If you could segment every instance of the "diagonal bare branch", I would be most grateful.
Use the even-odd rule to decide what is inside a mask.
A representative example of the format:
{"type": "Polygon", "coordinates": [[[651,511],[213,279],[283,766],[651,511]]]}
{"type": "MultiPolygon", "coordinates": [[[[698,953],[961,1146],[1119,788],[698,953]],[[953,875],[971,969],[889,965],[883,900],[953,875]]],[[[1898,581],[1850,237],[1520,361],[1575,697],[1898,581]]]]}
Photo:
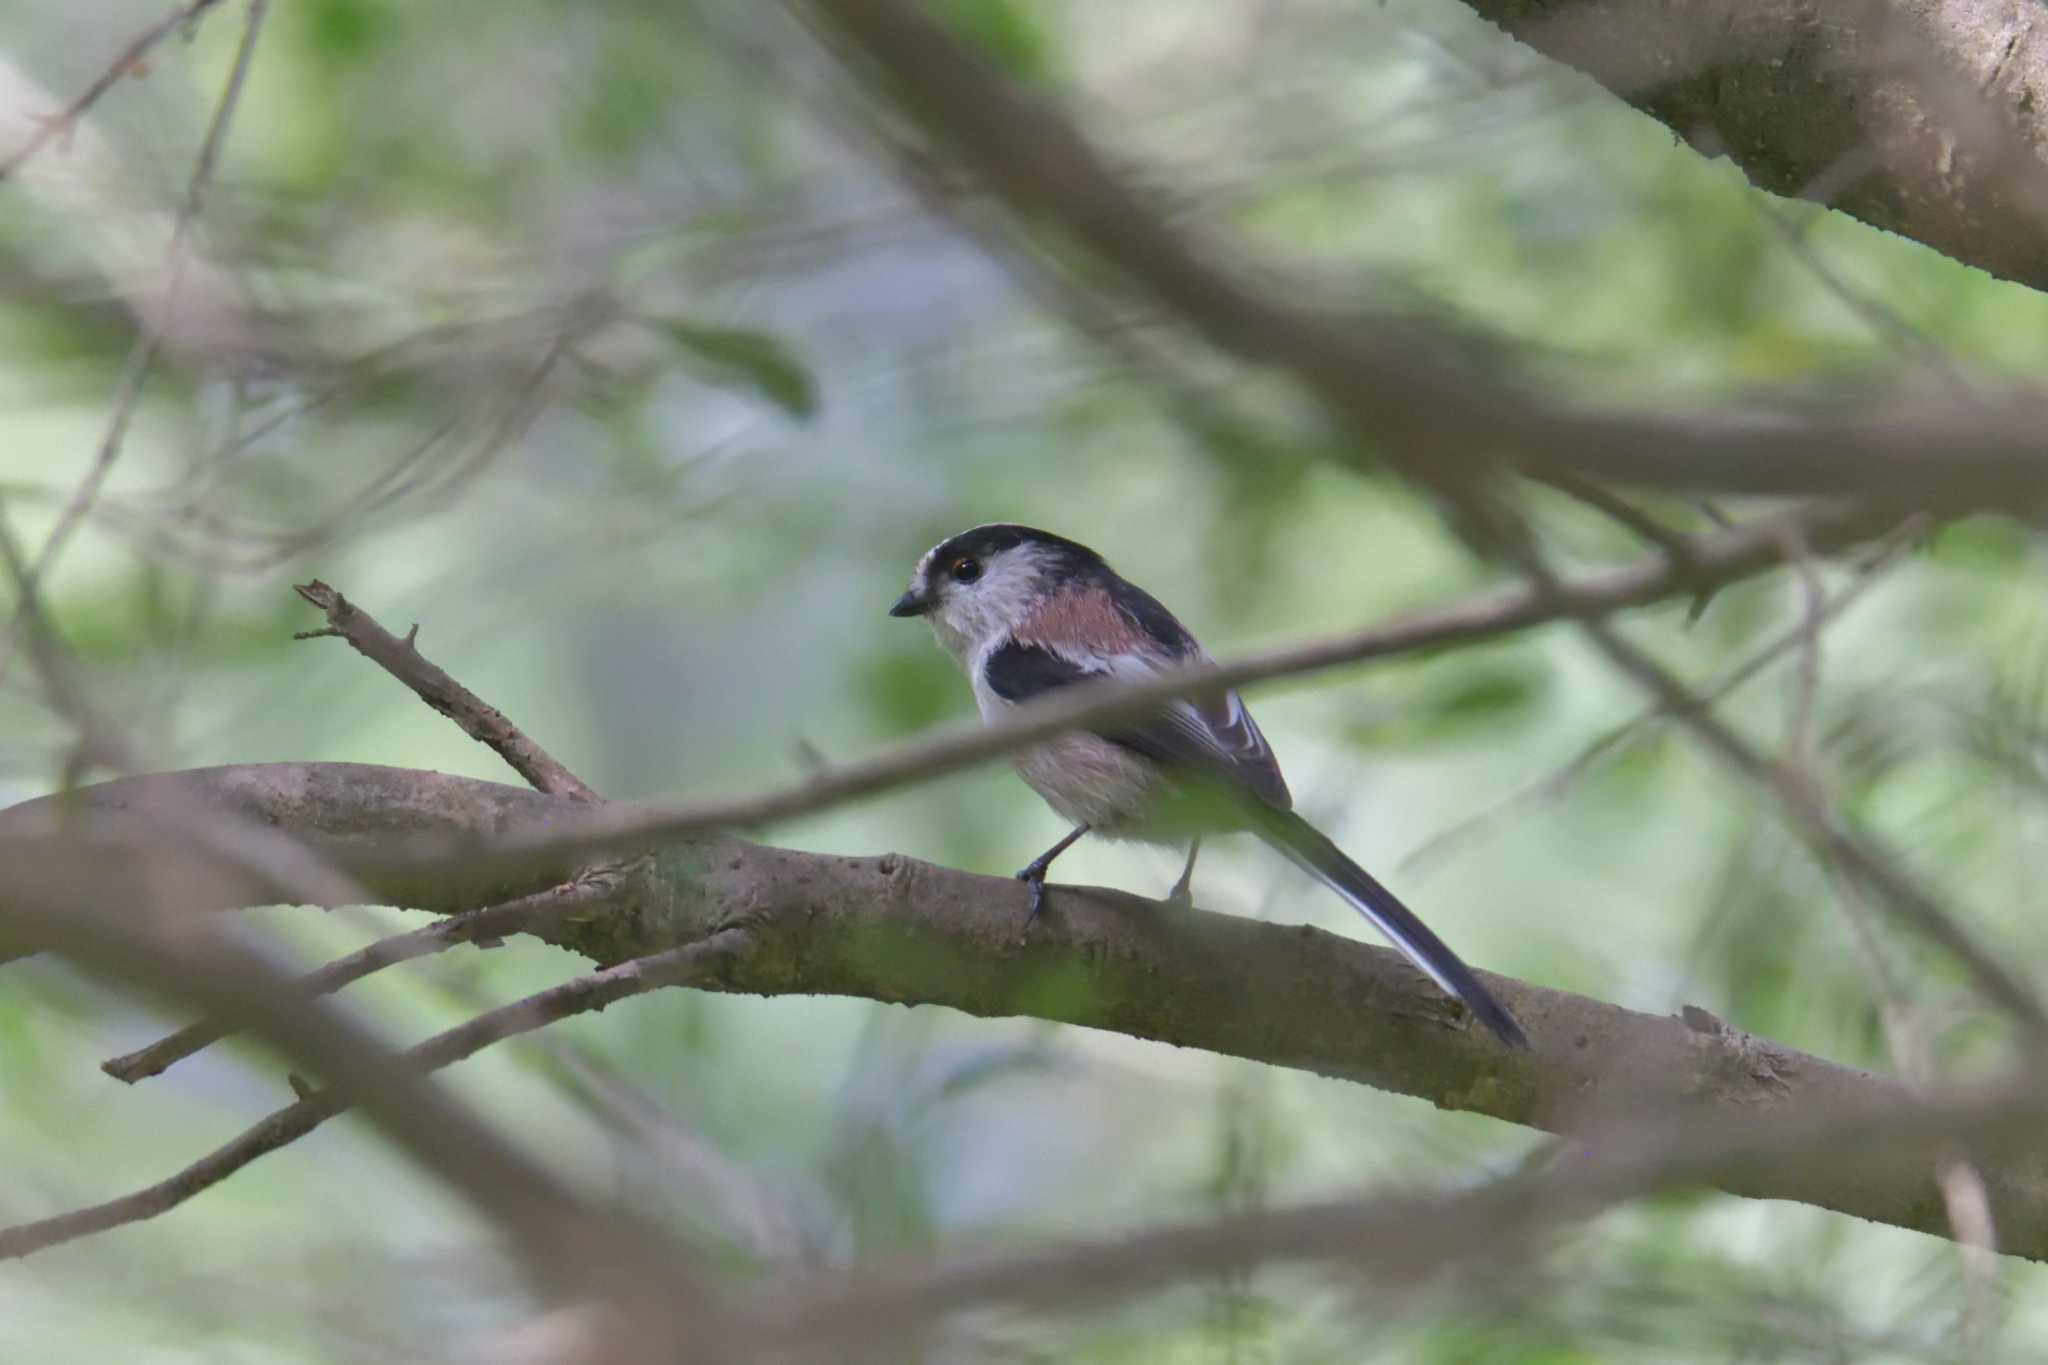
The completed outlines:
{"type": "MultiPolygon", "coordinates": [[[[0,683],[4,681],[31,602],[61,552],[97,500],[121,452],[145,382],[174,319],[189,263],[188,239],[215,174],[219,159],[245,85],[271,0],[250,0],[247,18],[226,82],[197,158],[169,238],[166,286],[161,307],[146,315],[116,384],[111,413],[91,465],[19,583],[16,608],[5,635],[0,637],[0,683]]],[[[205,6],[194,5],[185,13],[174,14],[151,43],[195,16],[205,6]]]]}
{"type": "MultiPolygon", "coordinates": [[[[1665,715],[1663,708],[1654,703],[1624,721],[1600,733],[1560,766],[1430,836],[1402,859],[1399,870],[1419,870],[1438,861],[1452,849],[1498,825],[1530,805],[1559,797],[1665,715]]],[[[1717,705],[1806,642],[1809,632],[1840,617],[1878,582],[1884,569],[1896,562],[1902,540],[1894,538],[1856,568],[1852,581],[1818,607],[1816,620],[1801,620],[1771,640],[1698,695],[1702,705],[1717,705]]]]}
{"type": "MultiPolygon", "coordinates": [[[[733,929],[692,944],[581,976],[479,1015],[399,1053],[394,1072],[417,1077],[465,1059],[493,1043],[652,989],[701,979],[750,945],[745,931],[733,929]]],[[[164,1214],[261,1157],[291,1143],[351,1106],[350,1091],[323,1088],[271,1114],[212,1153],[164,1180],[105,1203],[0,1230],[0,1259],[13,1259],[95,1233],[164,1214]]],[[[377,1084],[396,1091],[395,1081],[381,1077],[377,1084]]],[[[499,1189],[485,1191],[494,1200],[499,1189]]]]}
{"type": "MultiPolygon", "coordinates": [[[[2003,959],[1979,942],[1906,867],[1880,845],[1851,831],[1803,776],[1755,750],[1675,677],[1600,617],[1582,618],[1579,626],[1619,671],[1633,680],[1719,760],[1746,781],[1773,797],[1794,831],[1814,855],[1871,894],[1896,920],[1954,955],[1972,975],[1986,996],[2013,1014],[2037,1043],[2048,1033],[2048,1015],[2036,990],[2009,969],[2003,959]]],[[[1546,575],[1547,570],[1533,557],[1526,560],[1533,574],[1546,575]]]]}
{"type": "Polygon", "coordinates": [[[816,772],[796,784],[754,794],[668,803],[614,803],[481,848],[428,839],[384,848],[382,871],[393,873],[467,860],[475,867],[621,848],[718,829],[750,827],[806,814],[986,761],[1062,731],[1112,722],[1205,687],[1238,686],[1376,659],[1418,654],[1655,601],[1677,592],[1698,592],[1703,582],[1729,583],[1777,565],[1784,555],[1784,520],[1796,520],[1807,545],[1832,548],[1880,534],[1897,518],[1876,505],[1854,503],[1807,506],[1695,538],[1687,564],[1659,554],[1620,568],[1592,571],[1572,579],[1554,597],[1517,583],[1358,632],[1287,647],[1215,666],[1177,670],[1139,683],[1120,680],[1075,686],[1018,708],[997,725],[962,726],[919,737],[871,758],[816,772]]]}
{"type": "Polygon", "coordinates": [[[96,765],[121,770],[136,767],[130,741],[120,726],[93,702],[35,591],[29,561],[7,522],[5,500],[0,498],[0,567],[15,590],[19,626],[48,708],[71,724],[78,736],[76,760],[67,766],[78,772],[96,765]]]}
{"type": "MultiPolygon", "coordinates": [[[[488,908],[465,912],[410,932],[388,936],[299,977],[294,984],[309,996],[329,994],[386,967],[439,952],[456,945],[527,931],[570,914],[597,911],[613,901],[618,887],[608,880],[582,879],[488,908]]],[[[224,1020],[209,1016],[145,1047],[101,1063],[103,1073],[131,1084],[156,1075],[234,1032],[234,1026],[224,1020]]]]}
{"type": "Polygon", "coordinates": [[[1240,244],[1200,239],[1179,229],[1160,201],[1117,170],[1055,103],[1022,87],[927,13],[897,0],[805,0],[800,4],[906,111],[1023,219],[1055,225],[1085,252],[1133,282],[1222,353],[1290,374],[1314,396],[1352,441],[1351,458],[1376,457],[1427,487],[1449,488],[1503,459],[1531,472],[1729,493],[1861,495],[1877,488],[1932,513],[2031,507],[2048,481],[2048,462],[2037,436],[2048,420],[2048,394],[2036,387],[1936,392],[1820,408],[1796,393],[1746,406],[1652,410],[1557,401],[1506,374],[1492,351],[1476,354],[1467,334],[1399,309],[1331,311],[1247,257],[1240,244]]]}
{"type": "Polygon", "coordinates": [[[53,141],[61,141],[95,103],[137,67],[156,47],[179,30],[187,31],[207,11],[218,5],[222,0],[189,0],[134,36],[93,82],[61,111],[42,120],[30,138],[0,164],[0,181],[10,176],[53,141]]]}
{"type": "MultiPolygon", "coordinates": [[[[1551,595],[1519,582],[1362,630],[1273,650],[1215,666],[1180,670],[1138,683],[1119,681],[1079,685],[1014,710],[1001,724],[958,726],[910,740],[871,758],[815,772],[795,784],[752,794],[663,803],[616,803],[567,811],[557,818],[484,841],[463,835],[461,822],[443,823],[423,811],[413,833],[394,825],[370,840],[351,830],[349,847],[330,850],[335,860],[400,904],[445,909],[450,879],[505,889],[465,908],[521,895],[574,876],[576,858],[716,830],[755,826],[806,814],[984,762],[1068,729],[1100,726],[1205,687],[1235,686],[1491,639],[1549,623],[1596,615],[1748,577],[1782,562],[1786,521],[1797,522],[1801,542],[1820,553],[1880,535],[1898,520],[1883,506],[1854,502],[1805,505],[1693,538],[1683,564],[1660,552],[1627,565],[1575,575],[1551,595]]],[[[1,814],[27,823],[44,819],[35,801],[1,814]]]]}
{"type": "Polygon", "coordinates": [[[538,791],[595,802],[602,798],[505,716],[420,653],[416,646],[417,624],[402,639],[387,630],[369,614],[326,583],[317,580],[294,587],[299,596],[324,612],[328,623],[324,629],[299,634],[300,639],[331,635],[346,640],[354,649],[382,667],[473,738],[489,746],[538,791]]]}

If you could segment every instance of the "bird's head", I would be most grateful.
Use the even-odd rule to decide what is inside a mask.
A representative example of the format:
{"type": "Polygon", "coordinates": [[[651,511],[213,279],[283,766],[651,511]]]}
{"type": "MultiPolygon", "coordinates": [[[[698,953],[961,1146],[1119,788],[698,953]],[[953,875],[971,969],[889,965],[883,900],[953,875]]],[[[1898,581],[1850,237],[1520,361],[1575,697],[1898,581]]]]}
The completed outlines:
{"type": "Polygon", "coordinates": [[[929,621],[940,644],[963,665],[988,643],[1011,634],[1050,595],[1097,580],[1107,570],[1100,556],[1085,546],[1051,533],[1007,522],[975,527],[940,542],[918,559],[907,590],[889,610],[894,617],[923,616],[929,621]]]}

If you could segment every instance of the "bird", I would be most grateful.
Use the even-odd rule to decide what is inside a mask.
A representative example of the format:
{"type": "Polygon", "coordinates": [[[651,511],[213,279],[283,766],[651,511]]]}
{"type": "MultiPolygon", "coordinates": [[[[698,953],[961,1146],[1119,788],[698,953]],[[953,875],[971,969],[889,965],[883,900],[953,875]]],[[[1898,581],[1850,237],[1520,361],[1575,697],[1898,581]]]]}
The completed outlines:
{"type": "MultiPolygon", "coordinates": [[[[1073,829],[1015,875],[1030,886],[1028,924],[1042,909],[1047,871],[1058,856],[1087,834],[1188,848],[1187,862],[1167,899],[1183,907],[1192,904],[1191,879],[1204,836],[1249,831],[1342,898],[1507,1047],[1528,1047],[1523,1028],[1462,960],[1397,897],[1298,813],[1274,753],[1237,691],[1215,688],[1163,704],[1154,712],[1056,736],[1013,753],[1016,771],[1073,829]]],[[[948,537],[922,555],[889,615],[927,620],[940,647],[965,673],[984,722],[1059,688],[1105,679],[1139,680],[1213,660],[1163,603],[1116,573],[1099,553],[1064,536],[1014,523],[990,523],[948,537]]]]}

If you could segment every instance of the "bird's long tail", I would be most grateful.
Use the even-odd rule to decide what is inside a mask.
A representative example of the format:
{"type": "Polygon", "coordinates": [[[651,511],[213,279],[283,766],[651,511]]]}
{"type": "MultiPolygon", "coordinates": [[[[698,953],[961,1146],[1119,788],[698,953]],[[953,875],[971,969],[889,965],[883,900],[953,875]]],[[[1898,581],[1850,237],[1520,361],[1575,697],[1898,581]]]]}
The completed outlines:
{"type": "Polygon", "coordinates": [[[1448,993],[1465,1005],[1493,1034],[1509,1047],[1528,1048],[1528,1039],[1519,1024],[1453,951],[1389,890],[1298,814],[1268,807],[1256,813],[1255,824],[1259,835],[1304,870],[1337,893],[1374,924],[1397,949],[1448,993]]]}

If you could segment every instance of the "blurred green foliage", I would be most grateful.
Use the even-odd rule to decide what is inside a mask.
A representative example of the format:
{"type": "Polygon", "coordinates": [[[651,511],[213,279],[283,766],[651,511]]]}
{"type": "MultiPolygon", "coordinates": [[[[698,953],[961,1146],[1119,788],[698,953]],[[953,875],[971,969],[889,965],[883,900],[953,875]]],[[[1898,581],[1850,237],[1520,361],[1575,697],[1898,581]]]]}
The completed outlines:
{"type": "Polygon", "coordinates": [[[1038,12],[1043,6],[1029,6],[1013,0],[943,0],[936,9],[954,30],[989,55],[1008,75],[1027,82],[1041,81],[1051,74],[1057,54],[1056,45],[1044,17],[1038,12]]]}
{"type": "MultiPolygon", "coordinates": [[[[991,241],[986,199],[941,174],[905,183],[875,112],[779,6],[297,0],[276,6],[202,226],[220,297],[261,321],[253,353],[228,366],[173,347],[97,508],[47,584],[57,630],[154,766],[346,758],[510,778],[490,756],[334,641],[291,642],[315,623],[288,585],[318,574],[369,606],[610,795],[705,793],[775,783],[973,711],[923,626],[883,615],[917,554],[949,531],[996,518],[1044,525],[1098,546],[1226,656],[1453,600],[1490,582],[1416,494],[1368,470],[1280,383],[1228,367],[1089,275],[1076,298],[991,241]],[[544,365],[565,321],[619,309],[544,365]]],[[[1778,202],[1443,2],[1069,5],[937,0],[934,9],[1010,73],[1068,102],[1195,227],[1239,236],[1313,281],[1330,306],[1427,308],[1510,339],[1501,362],[1588,398],[1709,401],[1766,384],[1861,389],[1933,383],[1903,330],[1977,374],[2032,377],[2048,365],[2048,305],[1907,242],[1778,202]]],[[[1079,1030],[828,998],[751,999],[664,992],[484,1055],[450,1076],[463,1095],[597,1194],[675,1219],[736,1268],[1115,1230],[1395,1181],[1469,1183],[1528,1158],[1535,1135],[1331,1081],[1079,1030]]],[[[1832,885],[1680,735],[1659,729],[1409,873],[1391,871],[1428,839],[1554,770],[1642,704],[1564,629],[1262,689],[1252,698],[1301,802],[1480,966],[1662,1013],[1687,1003],[1833,1059],[1890,1067],[1832,885]]],[[[1526,1362],[1954,1359],[1962,1301],[1951,1247],[1807,1210],[1696,1198],[1626,1208],[1526,1253],[1526,1284],[1375,1286],[1283,1270],[1225,1279],[1093,1318],[964,1325],[932,1360],[1526,1362]]],[[[0,1360],[455,1360],[524,1307],[475,1224],[361,1127],[343,1120],[160,1221],[0,1269],[0,1360]]],[[[1788,661],[1735,695],[1727,717],[1769,746],[1810,701],[1819,773],[1851,819],[1894,842],[2018,968],[2038,976],[2048,636],[2033,538],[1987,521],[1941,529],[1824,638],[1811,699],[1788,661]]],[[[241,22],[225,5],[94,111],[119,181],[0,185],[1,516],[33,548],[94,457],[131,329],[123,271],[177,201],[241,22]]],[[[129,1092],[95,1065],[180,1020],[49,964],[14,965],[0,994],[0,1220],[42,1215],[160,1178],[282,1100],[277,1059],[233,1044],[129,1092]]],[[[1019,782],[993,767],[765,832],[775,841],[865,855],[890,850],[1004,875],[1061,832],[1019,782]]],[[[408,1039],[579,969],[524,941],[413,965],[350,990],[350,1002],[408,1039]]],[[[1630,614],[1625,628],[1703,686],[1800,617],[1801,587],[1781,577],[1724,591],[1690,627],[1682,602],[1630,614]]],[[[2,55],[58,107],[155,8],[15,2],[2,55]]],[[[1259,850],[1222,841],[1203,856],[1203,905],[1367,932],[1259,850]]],[[[0,694],[0,794],[12,801],[60,783],[75,740],[17,659],[0,694]]],[[[1986,1064],[1998,1044],[1948,963],[1889,942],[1956,1075],[1986,1064]]],[[[253,918],[310,964],[411,918],[283,911],[253,918]]],[[[1599,515],[1545,493],[1529,503],[1569,563],[1612,562],[1643,549],[1599,515]]],[[[1176,871],[1166,853],[1084,843],[1061,874],[1157,895],[1176,871]]],[[[2008,1265],[1997,1344],[2016,1361],[2048,1350],[2040,1272],[2008,1265]]],[[[1053,1010],[1091,983],[1058,975],[1037,984],[1053,1010]]],[[[1653,510],[1689,530],[1705,513],[1671,498],[1653,510]]],[[[48,169],[95,165],[86,137],[48,169]]]]}

